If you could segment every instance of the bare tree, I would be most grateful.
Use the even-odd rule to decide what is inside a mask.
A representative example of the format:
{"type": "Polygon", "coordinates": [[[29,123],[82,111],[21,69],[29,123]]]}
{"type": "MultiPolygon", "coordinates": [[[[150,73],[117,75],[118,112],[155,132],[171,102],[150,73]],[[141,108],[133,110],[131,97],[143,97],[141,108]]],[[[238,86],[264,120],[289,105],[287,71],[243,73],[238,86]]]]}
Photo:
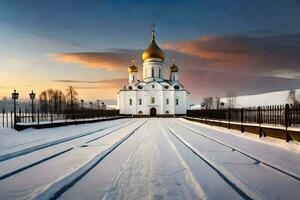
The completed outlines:
{"type": "Polygon", "coordinates": [[[54,112],[53,107],[54,109],[53,101],[54,103],[54,90],[53,89],[49,89],[47,90],[48,100],[48,111],[50,112],[54,112]]]}
{"type": "Polygon", "coordinates": [[[213,107],[213,97],[208,97],[204,98],[205,109],[212,109],[213,107]]]}
{"type": "Polygon", "coordinates": [[[74,87],[72,86],[68,86],[67,91],[66,98],[67,96],[67,102],[70,106],[71,113],[72,112],[74,111],[74,105],[77,104],[78,99],[77,98],[78,94],[74,87]]]}
{"type": "Polygon", "coordinates": [[[219,109],[220,107],[220,102],[221,104],[220,100],[220,97],[215,97],[216,109],[219,109]]]}
{"type": "Polygon", "coordinates": [[[42,113],[47,113],[48,111],[48,98],[47,91],[42,91],[39,96],[39,99],[40,109],[42,113]]]}
{"type": "Polygon", "coordinates": [[[228,97],[228,104],[229,108],[234,108],[236,105],[236,97],[228,97]]]}
{"type": "Polygon", "coordinates": [[[56,93],[58,97],[58,112],[61,113],[62,113],[62,109],[63,109],[66,102],[66,100],[65,96],[62,91],[58,90],[57,89],[56,93]]]}
{"type": "Polygon", "coordinates": [[[236,93],[233,91],[229,92],[227,95],[227,99],[228,107],[230,108],[234,108],[236,105],[236,93]]]}
{"type": "Polygon", "coordinates": [[[296,91],[293,89],[289,91],[288,97],[288,101],[295,105],[296,104],[298,104],[298,98],[296,96],[296,91]]]}

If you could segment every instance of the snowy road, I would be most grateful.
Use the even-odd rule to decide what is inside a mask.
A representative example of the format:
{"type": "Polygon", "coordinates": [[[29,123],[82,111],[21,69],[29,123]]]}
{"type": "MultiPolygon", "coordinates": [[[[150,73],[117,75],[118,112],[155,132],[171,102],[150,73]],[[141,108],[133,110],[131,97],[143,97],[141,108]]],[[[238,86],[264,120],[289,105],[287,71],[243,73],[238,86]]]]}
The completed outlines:
{"type": "Polygon", "coordinates": [[[39,130],[45,134],[36,139],[31,138],[37,133],[23,132],[28,136],[20,135],[24,142],[13,138],[0,146],[0,199],[299,199],[300,193],[300,154],[258,141],[214,129],[181,119],[165,118],[167,119],[150,118],[146,119],[123,119],[86,125],[73,126],[51,129],[51,133],[46,130],[39,130]]]}

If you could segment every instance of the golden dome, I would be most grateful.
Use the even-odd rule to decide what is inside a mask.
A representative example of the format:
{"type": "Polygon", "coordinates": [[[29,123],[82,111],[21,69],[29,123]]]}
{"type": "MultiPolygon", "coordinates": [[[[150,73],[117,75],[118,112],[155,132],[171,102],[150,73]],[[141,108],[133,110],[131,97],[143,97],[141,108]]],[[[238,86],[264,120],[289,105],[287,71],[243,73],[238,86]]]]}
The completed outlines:
{"type": "Polygon", "coordinates": [[[178,66],[174,64],[170,67],[170,72],[178,72],[179,70],[178,66]]]}
{"type": "Polygon", "coordinates": [[[154,31],[152,31],[152,37],[149,47],[143,52],[142,57],[143,61],[144,61],[151,58],[158,58],[162,60],[163,62],[165,58],[165,56],[163,52],[158,46],[155,41],[154,31]]]}
{"type": "Polygon", "coordinates": [[[134,72],[138,72],[138,68],[134,65],[132,65],[128,67],[128,71],[129,73],[134,72]]]}

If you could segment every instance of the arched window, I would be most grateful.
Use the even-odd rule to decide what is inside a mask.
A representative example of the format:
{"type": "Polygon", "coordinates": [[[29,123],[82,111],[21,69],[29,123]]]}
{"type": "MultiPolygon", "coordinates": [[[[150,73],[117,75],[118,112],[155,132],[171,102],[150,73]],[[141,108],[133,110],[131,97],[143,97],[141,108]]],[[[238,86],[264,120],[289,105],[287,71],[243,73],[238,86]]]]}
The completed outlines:
{"type": "Polygon", "coordinates": [[[155,85],[152,85],[153,90],[155,87],[155,85]]]}
{"type": "Polygon", "coordinates": [[[151,73],[151,77],[154,77],[154,68],[152,66],[151,73]]]}
{"type": "Polygon", "coordinates": [[[166,99],[166,103],[168,106],[169,102],[169,99],[166,99]]]}
{"type": "Polygon", "coordinates": [[[180,104],[179,103],[179,100],[177,98],[176,100],[176,105],[180,104]]]}
{"type": "Polygon", "coordinates": [[[181,88],[177,85],[175,85],[174,88],[175,89],[177,90],[181,88]]]}
{"type": "Polygon", "coordinates": [[[142,99],[139,99],[139,105],[142,105],[142,99]]]}
{"type": "Polygon", "coordinates": [[[132,105],[132,99],[129,99],[129,105],[132,105]]]}
{"type": "Polygon", "coordinates": [[[144,113],[141,111],[139,111],[138,114],[141,115],[144,113]]]}
{"type": "Polygon", "coordinates": [[[132,79],[134,83],[135,80],[135,76],[133,74],[133,78],[132,79]]]}
{"type": "Polygon", "coordinates": [[[167,114],[169,114],[169,111],[164,112],[167,114]]]}
{"type": "Polygon", "coordinates": [[[159,67],[159,77],[161,77],[161,69],[159,67]]]}

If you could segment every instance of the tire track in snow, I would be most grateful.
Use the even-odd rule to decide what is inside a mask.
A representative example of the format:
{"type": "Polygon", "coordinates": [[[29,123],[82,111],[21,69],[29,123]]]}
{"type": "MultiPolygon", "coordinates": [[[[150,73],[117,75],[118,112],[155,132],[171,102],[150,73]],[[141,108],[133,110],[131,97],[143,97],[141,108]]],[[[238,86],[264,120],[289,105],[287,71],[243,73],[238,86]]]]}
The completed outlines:
{"type": "Polygon", "coordinates": [[[269,163],[258,158],[253,155],[250,154],[245,152],[242,150],[227,144],[219,140],[209,136],[205,134],[200,131],[197,131],[181,123],[177,122],[175,123],[182,127],[183,127],[199,135],[208,139],[224,146],[231,149],[231,150],[239,153],[255,161],[254,165],[255,164],[260,164],[272,169],[283,174],[300,182],[300,177],[296,175],[286,171],[269,163]]]}
{"type": "Polygon", "coordinates": [[[132,162],[133,159],[138,149],[143,143],[138,144],[137,146],[129,156],[128,158],[123,165],[120,171],[114,180],[111,187],[106,192],[102,199],[102,200],[106,200],[110,198],[107,197],[109,196],[111,191],[116,190],[116,188],[119,182],[123,176],[125,171],[129,169],[128,168],[132,162]]]}
{"type": "MultiPolygon", "coordinates": [[[[17,174],[28,169],[38,165],[55,158],[64,154],[74,149],[76,147],[72,147],[67,149],[46,157],[42,159],[30,164],[17,169],[1,176],[0,177],[0,181],[7,178],[17,174]]],[[[100,139],[117,131],[125,127],[132,125],[132,123],[130,123],[122,126],[107,133],[95,138],[84,143],[85,144],[87,144],[95,141],[100,139]]],[[[81,145],[81,147],[84,147],[84,145],[81,145]]],[[[136,120],[134,123],[137,122],[136,120]]]]}
{"type": "MultiPolygon", "coordinates": [[[[65,138],[53,141],[39,145],[28,148],[14,152],[3,155],[0,156],[0,162],[2,162],[8,160],[24,155],[37,151],[43,149],[60,144],[66,142],[80,138],[97,133],[98,132],[108,129],[116,125],[113,125],[108,127],[96,130],[83,133],[82,133],[78,135],[72,136],[65,138]]],[[[123,124],[127,122],[131,120],[127,120],[127,121],[120,123],[123,124]]]]}
{"type": "Polygon", "coordinates": [[[196,179],[191,171],[191,170],[182,157],[178,151],[174,144],[167,135],[167,134],[163,128],[161,123],[160,122],[160,127],[164,135],[167,139],[170,145],[174,151],[180,162],[183,166],[186,169],[184,173],[185,173],[186,179],[188,183],[189,183],[196,193],[200,199],[204,200],[208,198],[207,197],[203,189],[196,179]]]}
{"type": "Polygon", "coordinates": [[[190,150],[199,158],[218,174],[218,176],[222,178],[232,189],[244,199],[248,200],[257,199],[256,195],[245,185],[225,170],[220,166],[207,158],[206,157],[206,156],[202,154],[195,148],[181,137],[175,133],[175,131],[168,126],[164,123],[164,124],[171,134],[190,150]]]}
{"type": "Polygon", "coordinates": [[[104,159],[130,137],[148,121],[146,119],[144,122],[124,137],[102,152],[97,155],[91,160],[86,164],[70,174],[63,178],[52,184],[43,192],[32,198],[35,199],[48,199],[53,200],[58,198],[65,192],[80,180],[102,161],[104,159]]]}

